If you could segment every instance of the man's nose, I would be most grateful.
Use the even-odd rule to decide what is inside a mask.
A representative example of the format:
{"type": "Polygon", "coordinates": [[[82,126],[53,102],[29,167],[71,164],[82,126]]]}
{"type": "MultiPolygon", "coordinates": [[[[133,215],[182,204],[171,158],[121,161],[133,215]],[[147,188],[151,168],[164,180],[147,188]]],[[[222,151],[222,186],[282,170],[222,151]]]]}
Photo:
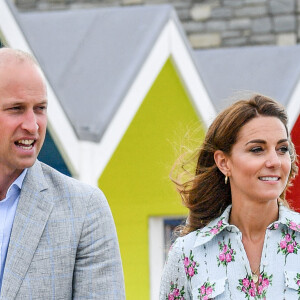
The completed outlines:
{"type": "Polygon", "coordinates": [[[36,134],[39,128],[39,126],[37,123],[37,119],[35,114],[34,111],[30,110],[29,110],[24,114],[24,118],[22,124],[22,129],[26,130],[28,133],[32,134],[36,134]]]}

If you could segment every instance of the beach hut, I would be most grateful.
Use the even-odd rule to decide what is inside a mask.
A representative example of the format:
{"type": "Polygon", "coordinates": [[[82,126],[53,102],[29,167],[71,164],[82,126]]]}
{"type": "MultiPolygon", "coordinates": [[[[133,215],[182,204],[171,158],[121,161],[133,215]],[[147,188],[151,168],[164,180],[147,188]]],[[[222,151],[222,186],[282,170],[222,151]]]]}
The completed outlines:
{"type": "Polygon", "coordinates": [[[206,129],[215,113],[197,70],[191,50],[173,8],[169,5],[103,8],[21,13],[7,0],[0,3],[0,28],[7,42],[11,47],[23,49],[33,53],[39,62],[46,77],[49,90],[49,133],[72,175],[81,180],[98,186],[106,193],[115,221],[119,239],[125,277],[127,299],[157,299],[161,271],[165,257],[165,249],[169,243],[169,232],[186,212],[180,204],[180,200],[168,176],[177,155],[176,151],[182,143],[182,138],[188,129],[198,127],[195,144],[200,145],[206,129]]]}

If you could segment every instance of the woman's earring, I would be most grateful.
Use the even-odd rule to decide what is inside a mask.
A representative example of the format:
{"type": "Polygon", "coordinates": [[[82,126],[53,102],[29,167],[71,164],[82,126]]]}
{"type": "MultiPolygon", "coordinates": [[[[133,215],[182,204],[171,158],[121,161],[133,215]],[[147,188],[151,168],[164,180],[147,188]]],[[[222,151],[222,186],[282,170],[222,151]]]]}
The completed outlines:
{"type": "Polygon", "coordinates": [[[228,176],[226,174],[225,179],[225,184],[229,183],[228,182],[228,176]]]}

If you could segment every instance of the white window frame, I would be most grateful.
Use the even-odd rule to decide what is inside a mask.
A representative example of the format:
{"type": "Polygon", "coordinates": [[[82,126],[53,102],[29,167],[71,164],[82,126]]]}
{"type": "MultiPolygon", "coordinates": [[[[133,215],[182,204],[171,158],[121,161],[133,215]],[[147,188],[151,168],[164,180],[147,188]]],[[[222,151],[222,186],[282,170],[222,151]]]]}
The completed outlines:
{"type": "Polygon", "coordinates": [[[149,252],[150,286],[150,299],[155,300],[159,299],[159,292],[161,276],[165,261],[165,251],[169,251],[165,248],[164,225],[164,220],[169,219],[184,219],[187,217],[183,215],[175,215],[173,216],[169,216],[149,217],[148,223],[148,227],[149,233],[148,231],[149,241],[149,252]]]}

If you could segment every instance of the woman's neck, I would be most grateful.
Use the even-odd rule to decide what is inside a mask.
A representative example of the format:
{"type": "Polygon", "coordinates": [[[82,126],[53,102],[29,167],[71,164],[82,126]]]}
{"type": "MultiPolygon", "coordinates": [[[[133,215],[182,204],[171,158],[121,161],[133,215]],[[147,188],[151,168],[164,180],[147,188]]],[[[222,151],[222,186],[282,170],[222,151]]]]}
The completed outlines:
{"type": "Polygon", "coordinates": [[[236,202],[233,200],[231,212],[229,222],[234,225],[238,227],[242,233],[244,238],[248,239],[254,242],[260,240],[264,237],[267,226],[278,219],[279,210],[277,200],[267,202],[263,203],[244,202],[240,201],[236,202]]]}

